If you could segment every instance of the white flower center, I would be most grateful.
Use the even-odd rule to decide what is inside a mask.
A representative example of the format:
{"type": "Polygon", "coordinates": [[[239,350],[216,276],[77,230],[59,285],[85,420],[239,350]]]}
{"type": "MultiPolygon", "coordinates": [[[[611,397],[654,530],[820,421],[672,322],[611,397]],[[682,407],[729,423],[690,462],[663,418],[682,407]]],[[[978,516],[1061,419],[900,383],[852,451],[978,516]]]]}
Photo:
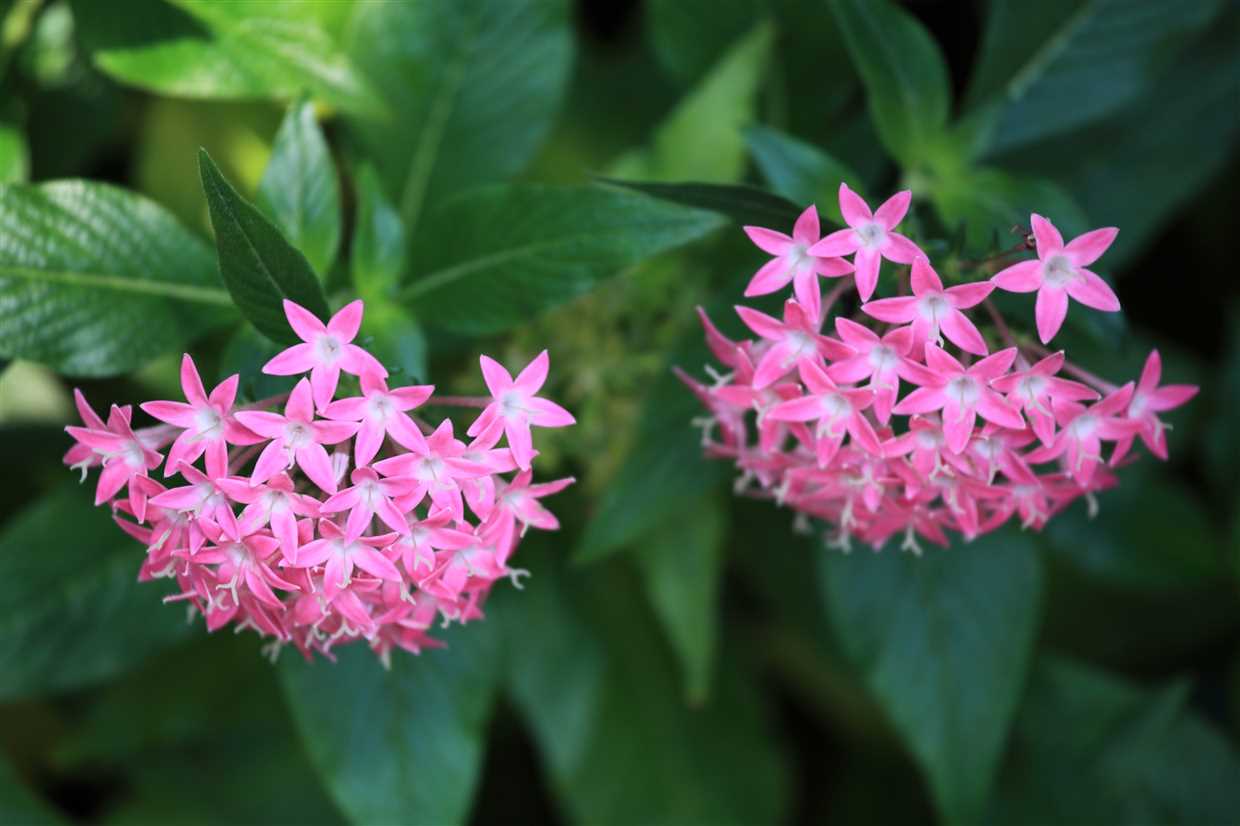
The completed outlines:
{"type": "Polygon", "coordinates": [[[314,343],[314,351],[316,359],[319,363],[327,365],[335,363],[343,354],[343,345],[334,335],[326,334],[317,337],[314,343]]]}
{"type": "Polygon", "coordinates": [[[812,264],[812,257],[808,255],[808,245],[801,243],[794,243],[789,249],[785,255],[788,262],[794,269],[812,264]]]}
{"type": "Polygon", "coordinates": [[[870,249],[876,249],[882,245],[886,239],[886,231],[884,227],[877,222],[868,222],[855,230],[861,241],[862,245],[870,249]]]}
{"type": "Polygon", "coordinates": [[[938,324],[941,317],[945,316],[952,306],[942,293],[930,293],[921,298],[918,305],[922,317],[936,325],[938,324]]]}
{"type": "Polygon", "coordinates": [[[1099,423],[1097,417],[1091,414],[1082,414],[1075,419],[1068,425],[1067,429],[1072,437],[1078,441],[1083,441],[1093,435],[1097,428],[1099,423]]]}
{"type": "Polygon", "coordinates": [[[500,407],[502,415],[506,417],[510,417],[528,413],[525,403],[525,397],[521,393],[511,390],[502,394],[500,400],[500,407]]]}
{"type": "Polygon", "coordinates": [[[213,438],[217,436],[223,424],[223,419],[215,408],[209,406],[196,409],[194,415],[194,424],[199,438],[213,438]]]}
{"type": "Polygon", "coordinates": [[[1044,376],[1036,375],[1029,375],[1022,378],[1018,385],[1018,393],[1031,404],[1035,403],[1047,392],[1048,382],[1044,376]]]}
{"type": "Polygon", "coordinates": [[[1076,280],[1078,276],[1076,268],[1068,257],[1062,254],[1052,255],[1044,264],[1044,277],[1052,285],[1062,287],[1076,280]]]}
{"type": "Polygon", "coordinates": [[[838,393],[833,393],[822,397],[821,402],[824,417],[832,420],[836,420],[848,417],[852,412],[852,405],[846,397],[838,393]]]}
{"type": "Polygon", "coordinates": [[[369,397],[367,401],[367,414],[370,419],[379,422],[386,422],[395,409],[390,397],[385,394],[376,394],[369,397]]]}
{"type": "Polygon", "coordinates": [[[290,448],[295,450],[313,443],[313,436],[311,428],[308,424],[301,422],[291,422],[286,425],[284,439],[286,445],[290,448]]]}
{"type": "Polygon", "coordinates": [[[884,372],[896,366],[898,357],[894,349],[885,345],[876,345],[870,351],[868,355],[868,361],[875,373],[884,372]]]}
{"type": "Polygon", "coordinates": [[[945,389],[946,394],[955,401],[960,407],[965,408],[973,406],[976,402],[980,394],[980,390],[976,381],[973,377],[966,375],[961,375],[950,380],[945,389]]]}
{"type": "Polygon", "coordinates": [[[800,330],[796,330],[789,333],[786,338],[787,343],[791,346],[794,358],[799,358],[809,356],[817,352],[818,344],[814,336],[800,330]]]}

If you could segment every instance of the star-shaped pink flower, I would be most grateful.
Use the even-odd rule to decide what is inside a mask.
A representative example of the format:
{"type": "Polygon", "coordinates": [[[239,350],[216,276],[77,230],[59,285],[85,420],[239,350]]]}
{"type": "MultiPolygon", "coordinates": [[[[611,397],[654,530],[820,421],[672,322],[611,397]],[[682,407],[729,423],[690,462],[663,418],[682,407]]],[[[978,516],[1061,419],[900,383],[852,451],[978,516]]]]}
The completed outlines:
{"type": "Polygon", "coordinates": [[[1086,267],[1098,259],[1111,245],[1118,233],[1118,228],[1108,227],[1084,233],[1065,245],[1062,236],[1050,221],[1033,213],[1031,223],[1036,242],[1038,260],[1019,262],[997,273],[990,281],[1002,289],[1013,292],[1038,292],[1035,311],[1036,323],[1040,339],[1045,345],[1053,338],[1061,327],[1067,312],[1070,297],[1087,306],[1102,311],[1115,312],[1120,310],[1119,299],[1104,280],[1086,267]]]}
{"type": "Polygon", "coordinates": [[[811,361],[802,361],[798,366],[801,379],[809,392],[806,396],[782,402],[768,412],[767,417],[775,421],[817,422],[814,437],[819,467],[827,467],[838,452],[847,433],[856,444],[871,454],[881,455],[882,449],[875,432],[862,411],[873,402],[872,391],[838,387],[823,369],[811,361]]]}
{"type": "Polygon", "coordinates": [[[484,379],[493,399],[468,429],[467,434],[473,438],[501,421],[513,457],[521,470],[528,470],[535,453],[532,443],[531,425],[543,427],[564,427],[575,423],[575,418],[565,409],[552,401],[534,395],[545,382],[549,367],[549,355],[545,349],[519,373],[516,379],[498,362],[484,355],[479,358],[484,379]]]}
{"type": "Polygon", "coordinates": [[[810,248],[809,254],[818,257],[831,257],[854,253],[855,281],[862,301],[869,301],[877,285],[881,258],[900,264],[909,264],[924,253],[908,238],[893,231],[906,215],[911,201],[911,192],[907,190],[895,194],[872,213],[867,203],[841,181],[839,192],[839,205],[848,228],[831,233],[810,248]]]}
{"type": "Polygon", "coordinates": [[[891,330],[881,337],[866,327],[841,316],[836,316],[835,323],[837,334],[855,352],[854,356],[834,363],[827,370],[827,374],[836,382],[852,384],[869,377],[868,388],[874,392],[874,410],[879,423],[887,424],[897,397],[900,376],[912,381],[913,369],[906,358],[911,350],[914,337],[911,327],[901,327],[891,330]]]}
{"type": "Polygon", "coordinates": [[[326,493],[336,494],[337,484],[331,460],[323,446],[341,442],[353,435],[359,427],[355,422],[315,421],[310,382],[303,378],[298,383],[290,395],[283,415],[262,411],[241,411],[236,414],[239,421],[253,432],[272,440],[260,454],[251,477],[251,484],[258,486],[295,464],[317,485],[326,493]]]}
{"type": "Polygon", "coordinates": [[[1102,440],[1117,441],[1134,435],[1141,427],[1140,423],[1129,420],[1123,416],[1133,395],[1134,385],[1130,382],[1089,407],[1073,402],[1054,402],[1054,413],[1060,429],[1049,447],[1040,447],[1026,455],[1026,460],[1032,464],[1044,463],[1062,455],[1069,475],[1080,485],[1088,486],[1102,461],[1102,440]]]}
{"type": "MultiPolygon", "coordinates": [[[[1161,357],[1157,350],[1152,350],[1148,357],[1125,414],[1127,419],[1140,423],[1138,434],[1153,455],[1165,461],[1168,457],[1165,434],[1167,426],[1156,414],[1178,408],[1190,400],[1200,391],[1197,386],[1183,384],[1159,386],[1162,370],[1161,357]]],[[[1131,435],[1118,440],[1110,462],[1113,467],[1126,455],[1135,438],[1131,435]]]]}
{"type": "Polygon", "coordinates": [[[822,357],[832,360],[848,358],[854,353],[840,342],[819,333],[820,321],[812,316],[795,300],[785,302],[783,322],[749,307],[737,306],[736,311],[744,323],[760,337],[771,342],[758,359],[752,383],[755,389],[761,389],[773,384],[804,361],[812,362],[822,357]]]}
{"type": "Polygon", "coordinates": [[[911,285],[914,295],[881,299],[864,304],[861,309],[873,318],[890,323],[911,323],[914,336],[913,347],[920,347],[927,342],[939,342],[942,335],[967,352],[977,355],[987,355],[988,349],[978,329],[961,311],[977,305],[994,290],[993,284],[986,282],[976,282],[945,288],[940,278],[925,257],[918,257],[912,262],[911,285]]]}
{"type": "Polygon", "coordinates": [[[385,435],[390,435],[395,442],[409,449],[422,449],[425,445],[424,434],[406,413],[425,402],[435,390],[433,386],[408,386],[389,389],[384,377],[367,371],[361,377],[362,396],[332,401],[322,412],[328,419],[360,423],[355,443],[355,462],[358,467],[365,467],[370,463],[382,445],[385,435]]]}
{"type": "Polygon", "coordinates": [[[395,533],[378,536],[353,537],[329,519],[321,519],[318,524],[320,538],[300,547],[295,567],[310,568],[324,564],[323,590],[327,599],[333,599],[336,594],[350,585],[355,567],[377,578],[397,582],[401,581],[399,570],[378,549],[388,547],[396,537],[395,533]]]}
{"type": "Polygon", "coordinates": [[[252,486],[249,480],[239,477],[227,477],[215,480],[217,485],[232,499],[246,505],[237,519],[238,528],[243,535],[251,534],[269,525],[272,532],[279,541],[284,560],[291,564],[296,560],[299,543],[297,516],[314,517],[319,515],[318,500],[311,496],[297,493],[290,477],[281,471],[261,486],[252,486]]]}
{"type": "Polygon", "coordinates": [[[795,223],[791,236],[773,230],[755,226],[745,226],[744,230],[756,246],[774,257],[759,269],[743,293],[749,297],[777,292],[791,282],[797,299],[811,316],[818,318],[821,312],[821,295],[817,276],[838,277],[853,272],[853,265],[842,259],[811,254],[808,250],[820,241],[820,222],[815,206],[811,205],[804,210],[795,223]]]}
{"type": "Polygon", "coordinates": [[[955,453],[963,451],[972,436],[977,416],[1004,427],[1023,430],[1025,423],[1019,412],[990,387],[991,382],[1007,373],[1017,354],[1016,348],[1008,348],[980,360],[967,368],[939,347],[928,343],[925,353],[927,370],[932,376],[931,381],[911,393],[898,403],[893,410],[897,415],[922,414],[943,410],[943,429],[948,449],[955,453]]]}
{"type": "Polygon", "coordinates": [[[263,372],[273,375],[296,375],[309,371],[316,408],[322,410],[330,403],[335,392],[341,371],[358,376],[368,372],[385,379],[388,374],[384,366],[362,348],[352,343],[358,332],[362,320],[364,306],[361,300],[351,302],[334,315],[326,325],[306,309],[291,301],[284,300],[283,307],[290,325],[302,342],[286,349],[274,357],[262,368],[263,372]]]}
{"type": "Polygon", "coordinates": [[[241,445],[257,444],[263,440],[239,424],[232,415],[232,406],[235,400],[239,379],[237,373],[226,379],[207,394],[195,365],[189,354],[184,354],[180,374],[182,389],[189,404],[170,401],[152,401],[141,404],[141,409],[156,419],[185,429],[172,445],[169,451],[164,475],[169,476],[176,472],[183,462],[189,466],[205,452],[208,473],[212,478],[227,474],[228,444],[241,445]]]}
{"type": "Polygon", "coordinates": [[[356,468],[351,475],[352,487],[343,490],[327,499],[319,508],[322,513],[329,514],[347,510],[346,535],[351,538],[358,538],[370,525],[375,514],[392,530],[401,533],[408,531],[408,524],[404,514],[391,500],[408,494],[416,483],[411,477],[394,477],[380,478],[377,472],[370,468],[356,468]]]}
{"type": "Polygon", "coordinates": [[[1028,417],[1032,429],[1043,444],[1049,445],[1053,439],[1055,426],[1053,404],[1054,400],[1079,402],[1097,400],[1100,394],[1083,384],[1055,376],[1065,362],[1064,352],[1060,351],[1044,358],[1026,370],[1015,372],[996,379],[992,384],[995,389],[1007,395],[1008,400],[1023,410],[1028,417]]]}

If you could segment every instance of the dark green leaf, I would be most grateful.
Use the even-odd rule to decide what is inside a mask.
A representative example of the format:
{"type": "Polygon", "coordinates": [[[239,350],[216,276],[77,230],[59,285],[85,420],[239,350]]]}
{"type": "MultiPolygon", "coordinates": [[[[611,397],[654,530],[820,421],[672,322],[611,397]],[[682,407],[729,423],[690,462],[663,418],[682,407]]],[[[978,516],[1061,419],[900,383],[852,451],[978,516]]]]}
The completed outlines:
{"type": "Polygon", "coordinates": [[[979,61],[969,96],[975,104],[991,100],[997,111],[988,147],[996,153],[1072,130],[1114,112],[1148,94],[1152,85],[1186,43],[1213,19],[1224,4],[1221,0],[1200,0],[1186,4],[1168,3],[1163,0],[1051,0],[1032,14],[1029,5],[1015,0],[991,0],[979,61]]]}
{"type": "Polygon", "coordinates": [[[403,291],[403,299],[421,318],[442,327],[467,334],[487,334],[507,329],[589,290],[598,281],[665,250],[693,240],[718,227],[721,221],[710,213],[673,206],[645,196],[597,186],[508,185],[485,188],[456,198],[429,216],[413,247],[412,269],[417,279],[403,291]]]}
{"type": "Polygon", "coordinates": [[[0,822],[24,826],[52,826],[68,822],[55,812],[53,808],[25,786],[5,757],[0,754],[0,822]]]}
{"type": "Polygon", "coordinates": [[[724,185],[704,183],[670,183],[624,181],[603,178],[600,182],[638,191],[670,202],[715,212],[727,217],[740,224],[749,224],[770,227],[791,226],[803,209],[784,197],[757,188],[741,185],[724,185]]]}
{"type": "Polygon", "coordinates": [[[610,174],[616,177],[643,180],[689,180],[715,182],[736,182],[744,176],[746,162],[743,129],[754,120],[760,82],[764,76],[774,36],[771,23],[761,23],[734,44],[705,77],[680,102],[655,130],[652,143],[648,148],[626,154],[613,165],[610,174]]]}
{"type": "Polygon", "coordinates": [[[60,181],[35,186],[11,185],[0,188],[0,356],[38,360],[68,374],[100,377],[129,371],[158,355],[179,350],[211,326],[232,316],[231,299],[221,287],[207,245],[184,229],[161,207],[142,197],[105,184],[81,181],[60,181]]]}
{"type": "Polygon", "coordinates": [[[375,113],[383,110],[364,75],[357,70],[313,10],[313,4],[243,0],[222,4],[205,0],[124,0],[103,4],[86,0],[73,0],[74,19],[78,36],[97,67],[121,82],[175,97],[241,99],[264,98],[289,98],[306,89],[342,108],[375,113]]]}
{"type": "Polygon", "coordinates": [[[261,368],[284,348],[261,334],[250,325],[241,325],[228,340],[220,356],[218,376],[221,381],[234,373],[240,376],[239,392],[240,398],[251,401],[261,400],[290,392],[297,380],[297,376],[277,376],[263,373],[261,368]]]}
{"type": "Polygon", "coordinates": [[[869,108],[881,141],[890,154],[905,167],[914,166],[926,158],[943,136],[951,106],[951,92],[945,60],[932,37],[913,16],[889,0],[831,0],[830,6],[867,91],[869,108]]]}
{"type": "Polygon", "coordinates": [[[238,307],[260,332],[276,341],[292,343],[297,340],[288,323],[282,308],[282,299],[292,300],[324,320],[328,315],[327,303],[320,285],[307,261],[254,206],[240,196],[222,175],[205,150],[199,150],[199,169],[216,238],[220,273],[238,307]]]}
{"type": "Polygon", "coordinates": [[[718,498],[708,495],[691,509],[677,514],[645,536],[635,555],[644,577],[646,592],[678,656],[684,676],[688,701],[696,705],[705,701],[709,693],[718,644],[719,602],[723,571],[723,545],[727,530],[727,515],[718,498]]]}
{"type": "Polygon", "coordinates": [[[276,135],[271,156],[258,190],[256,204],[281,230],[292,246],[300,250],[320,277],[325,276],[335,259],[341,236],[340,195],[336,172],[329,149],[315,117],[313,104],[302,100],[290,108],[276,135]]]}
{"type": "Polygon", "coordinates": [[[185,623],[183,609],[160,604],[167,589],[152,583],[137,583],[137,573],[143,559],[143,547],[115,526],[106,508],[92,508],[93,487],[68,483],[27,510],[7,526],[0,538],[0,658],[7,666],[0,672],[0,699],[74,688],[115,675],[194,630],[185,623]]]}
{"type": "Polygon", "coordinates": [[[384,119],[360,118],[353,122],[359,139],[380,172],[411,233],[427,210],[468,187],[505,179],[524,168],[548,132],[566,86],[573,50],[566,0],[483,0],[464,3],[369,3],[359,6],[351,28],[350,55],[378,84],[392,116],[384,119]]]}
{"type": "Polygon", "coordinates": [[[821,553],[822,596],[845,650],[921,766],[940,814],[949,822],[977,821],[986,802],[1024,685],[1037,632],[1042,571],[1030,538],[1004,530],[946,550],[933,549],[922,557],[889,548],[879,553],[860,552],[849,555],[821,553]]]}
{"type": "Polygon", "coordinates": [[[0,184],[24,181],[28,179],[29,171],[29,154],[27,144],[24,136],[18,127],[11,123],[0,122],[0,184]]]}
{"type": "Polygon", "coordinates": [[[825,215],[838,224],[844,224],[837,200],[840,182],[848,183],[853,190],[864,194],[865,188],[858,174],[822,150],[769,127],[755,126],[746,130],[746,138],[755,162],[766,180],[775,192],[798,204],[816,204],[820,213],[825,215]]]}
{"type": "Polygon", "coordinates": [[[602,580],[595,571],[579,571],[576,576],[554,571],[553,557],[522,545],[520,554],[535,572],[526,590],[492,609],[492,619],[515,631],[509,681],[515,702],[545,756],[553,790],[570,821],[610,824],[779,823],[787,790],[783,763],[767,732],[764,707],[749,670],[741,660],[725,656],[718,686],[709,704],[692,710],[678,700],[676,667],[633,582],[619,571],[602,580]]]}
{"type": "Polygon", "coordinates": [[[410,312],[401,306],[390,301],[368,303],[361,329],[365,347],[390,371],[392,384],[406,384],[412,382],[428,380],[428,343],[422,327],[410,312]]]}
{"type": "Polygon", "coordinates": [[[280,671],[296,724],[316,766],[337,804],[356,823],[399,823],[411,818],[428,823],[458,823],[466,820],[479,777],[487,728],[499,676],[499,654],[494,637],[497,626],[490,622],[461,626],[440,634],[450,647],[443,650],[429,650],[416,657],[397,650],[387,671],[364,643],[338,648],[339,663],[321,661],[311,664],[291,657],[281,664],[280,671]]]}
{"type": "Polygon", "coordinates": [[[1136,473],[1132,467],[1119,487],[1099,495],[1099,513],[1091,518],[1085,502],[1078,502],[1049,522],[1043,535],[1047,546],[1062,557],[1065,562],[1112,585],[1144,591],[1177,590],[1203,586],[1228,576],[1223,541],[1203,510],[1181,483],[1161,477],[1154,472],[1136,473]]]}
{"type": "Polygon", "coordinates": [[[1012,748],[998,786],[990,821],[1003,824],[1090,823],[1224,823],[1233,821],[1240,808],[1240,756],[1229,740],[1185,706],[1187,685],[1174,683],[1156,691],[1145,691],[1100,671],[1067,660],[1043,658],[1035,668],[1014,729],[1012,748]]]}

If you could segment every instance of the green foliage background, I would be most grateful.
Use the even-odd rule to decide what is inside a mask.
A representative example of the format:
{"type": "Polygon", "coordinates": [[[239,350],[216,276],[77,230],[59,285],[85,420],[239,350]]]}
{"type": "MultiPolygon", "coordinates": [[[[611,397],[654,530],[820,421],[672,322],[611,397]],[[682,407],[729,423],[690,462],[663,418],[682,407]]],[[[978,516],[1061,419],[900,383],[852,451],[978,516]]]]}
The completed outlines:
{"type": "Polygon", "coordinates": [[[1226,0],[1082,0],[895,3],[891,0],[499,0],[379,2],[0,1],[0,401],[0,699],[0,823],[218,823],[1233,822],[1240,818],[1240,430],[1240,294],[1232,268],[1240,88],[1240,11],[1226,0]],[[1201,396],[1173,417],[1170,464],[1143,459],[1090,518],[1082,502],[1038,535],[1007,531],[917,559],[894,548],[832,552],[771,505],[731,497],[727,469],[699,458],[695,401],[669,372],[706,363],[695,304],[724,320],[759,261],[737,224],[787,225],[807,202],[838,223],[834,192],[842,179],[872,199],[913,188],[912,228],[949,278],[965,261],[1011,245],[1010,230],[1036,209],[1071,233],[1106,224],[1123,228],[1104,265],[1126,308],[1119,320],[1073,314],[1063,336],[1073,359],[1112,379],[1134,377],[1151,345],[1161,349],[1169,380],[1202,384],[1201,396]],[[545,436],[543,468],[580,480],[553,503],[565,529],[525,539],[517,563],[533,572],[523,592],[499,584],[482,623],[443,632],[450,647],[380,668],[366,650],[342,650],[339,663],[265,662],[253,635],[207,635],[135,578],[141,555],[59,463],[76,385],[97,405],[175,396],[179,352],[190,348],[211,379],[239,371],[248,399],[278,393],[282,382],[257,371],[285,335],[280,297],[326,311],[356,295],[368,301],[363,335],[395,374],[478,393],[477,352],[517,364],[549,346],[553,387],[581,424],[545,436]]]}

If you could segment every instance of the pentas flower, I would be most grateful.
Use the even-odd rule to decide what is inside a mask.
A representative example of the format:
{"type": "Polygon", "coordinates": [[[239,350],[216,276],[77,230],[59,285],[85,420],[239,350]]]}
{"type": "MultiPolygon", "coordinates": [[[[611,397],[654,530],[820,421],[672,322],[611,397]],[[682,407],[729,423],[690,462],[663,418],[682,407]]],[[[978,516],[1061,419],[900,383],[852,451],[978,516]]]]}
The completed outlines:
{"type": "Polygon", "coordinates": [[[1059,330],[1066,316],[1070,297],[1090,308],[1110,312],[1120,311],[1120,303],[1114,292],[1101,277],[1088,269],[1112,244],[1119,230],[1111,227],[1090,231],[1065,244],[1060,233],[1050,221],[1034,213],[1031,222],[1039,260],[1017,263],[997,273],[991,281],[1002,289],[1014,292],[1037,292],[1036,309],[1037,330],[1043,344],[1049,343],[1059,330]]]}
{"type": "Polygon", "coordinates": [[[962,311],[973,307],[982,302],[994,288],[987,282],[977,282],[945,288],[940,278],[925,257],[919,257],[913,261],[911,280],[913,297],[897,297],[881,299],[864,304],[861,309],[868,315],[881,321],[900,324],[911,323],[913,346],[920,347],[928,341],[940,343],[943,336],[966,352],[978,355],[986,355],[989,349],[977,328],[962,311]]]}
{"type": "MultiPolygon", "coordinates": [[[[902,549],[920,552],[922,540],[947,548],[953,532],[968,540],[1012,522],[1038,530],[1077,499],[1094,495],[1120,483],[1112,469],[1124,464],[1138,435],[1155,456],[1166,457],[1166,428],[1157,415],[1187,402],[1197,390],[1189,385],[1160,386],[1162,362],[1152,352],[1139,382],[1117,387],[1013,331],[987,297],[1002,278],[945,285],[927,258],[917,253],[907,256],[912,294],[870,298],[873,287],[863,288],[860,240],[867,231],[884,240],[908,207],[908,195],[889,201],[874,215],[843,186],[850,230],[830,235],[809,250],[813,255],[844,255],[855,246],[860,314],[829,316],[847,281],[833,291],[815,316],[796,297],[786,301],[782,322],[744,305],[735,309],[754,337],[732,341],[698,308],[708,347],[720,365],[703,380],[676,369],[705,410],[693,423],[702,429],[704,455],[736,464],[736,493],[770,500],[795,512],[798,524],[824,521],[828,545],[847,550],[858,540],[878,549],[894,538],[902,549]],[[1005,345],[990,355],[987,336],[968,315],[985,302],[987,332],[1005,345]],[[819,332],[830,321],[839,340],[819,332]]],[[[1064,245],[1047,222],[1034,220],[1041,258],[1016,271],[1040,273],[1044,289],[1091,296],[1087,265],[1111,242],[1114,231],[1096,231],[1064,245]]],[[[479,530],[485,537],[492,519],[479,530]]]]}
{"type": "Polygon", "coordinates": [[[818,276],[837,277],[853,272],[853,265],[839,258],[812,254],[809,250],[820,241],[820,223],[816,207],[812,205],[804,210],[795,223],[791,236],[769,229],[747,225],[744,230],[754,244],[774,257],[756,272],[743,294],[748,297],[773,293],[792,283],[795,296],[811,317],[817,320],[821,310],[821,295],[818,276]]]}
{"type": "Polygon", "coordinates": [[[309,371],[315,406],[322,411],[334,396],[341,371],[358,376],[369,373],[385,379],[388,373],[380,362],[362,348],[352,343],[359,330],[363,315],[363,302],[359,300],[350,303],[334,315],[326,325],[305,308],[287,299],[282,304],[291,327],[302,342],[283,351],[264,365],[263,372],[274,375],[298,375],[309,371]]]}
{"type": "Polygon", "coordinates": [[[188,354],[181,365],[185,402],[147,402],[140,407],[162,423],[134,429],[132,408],[113,405],[105,422],[77,390],[74,395],[84,426],[67,428],[76,442],[65,455],[65,464],[84,473],[101,466],[97,503],[109,502],[119,528],[147,548],[138,579],[173,579],[178,591],[165,601],[186,602],[212,632],[231,624],[269,637],[273,656],[284,644],[332,658],[335,645],[364,641],[387,664],[395,647],[415,653],[438,645],[428,634],[436,622],[470,622],[483,618],[483,606],[494,582],[524,573],[507,565],[527,527],[553,531],[559,523],[540,501],[570,484],[571,479],[535,484],[531,465],[537,456],[529,426],[562,426],[573,421],[567,411],[537,395],[547,376],[546,352],[507,384],[484,356],[493,399],[442,398],[442,405],[477,407],[469,445],[455,438],[451,418],[434,426],[418,417],[420,406],[437,404],[432,386],[389,387],[383,367],[352,341],[361,322],[362,303],[349,304],[326,324],[286,301],[289,323],[304,341],[273,360],[275,372],[308,372],[287,396],[235,407],[238,376],[227,377],[208,395],[188,354]],[[358,375],[361,395],[333,400],[341,371],[358,375]],[[523,455],[527,467],[519,470],[515,451],[523,455]],[[151,477],[162,466],[166,484],[151,477]]]}
{"type": "Polygon", "coordinates": [[[855,282],[862,301],[868,301],[877,287],[881,258],[900,264],[911,264],[916,257],[923,255],[919,247],[906,237],[893,231],[906,215],[911,201],[911,192],[906,190],[895,194],[872,213],[867,203],[842,181],[839,190],[839,206],[848,228],[831,233],[810,248],[809,254],[820,258],[854,254],[855,282]]]}
{"type": "Polygon", "coordinates": [[[501,423],[514,459],[521,470],[528,470],[534,456],[530,426],[562,427],[574,424],[576,419],[567,411],[552,401],[534,395],[546,381],[549,368],[549,356],[545,349],[519,373],[516,379],[499,363],[485,355],[480,357],[482,373],[493,400],[466,432],[470,437],[477,436],[491,427],[501,423]]]}

